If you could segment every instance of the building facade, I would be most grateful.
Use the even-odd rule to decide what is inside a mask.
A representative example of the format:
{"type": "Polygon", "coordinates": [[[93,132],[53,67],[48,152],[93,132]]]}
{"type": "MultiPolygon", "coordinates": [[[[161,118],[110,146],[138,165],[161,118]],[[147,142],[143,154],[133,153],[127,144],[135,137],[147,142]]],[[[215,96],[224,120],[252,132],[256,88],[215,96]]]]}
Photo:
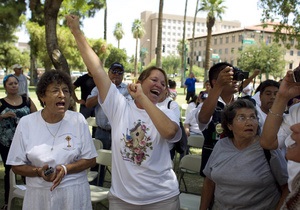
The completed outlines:
{"type": "MultiPolygon", "coordinates": [[[[222,61],[230,63],[235,66],[238,65],[238,51],[242,50],[243,46],[259,43],[263,41],[268,44],[272,42],[274,37],[274,31],[273,29],[274,23],[268,23],[267,27],[263,27],[263,24],[260,24],[243,28],[234,29],[228,30],[225,32],[215,32],[212,34],[210,54],[211,58],[211,62],[210,66],[216,62],[222,61]]],[[[195,65],[200,67],[204,67],[205,56],[206,48],[206,35],[202,35],[204,36],[195,37],[194,42],[194,56],[193,56],[196,61],[195,65]]],[[[299,65],[300,59],[300,50],[296,49],[296,43],[292,42],[290,43],[291,47],[290,49],[285,49],[284,60],[286,61],[285,70],[291,70],[295,68],[299,65]]],[[[189,39],[191,45],[193,39],[189,39]]]]}
{"type": "MultiPolygon", "coordinates": [[[[177,47],[183,36],[184,16],[168,14],[163,14],[162,33],[162,41],[163,49],[162,56],[174,55],[178,55],[177,47]]],[[[144,24],[144,27],[146,32],[145,36],[140,40],[140,52],[146,50],[148,51],[147,55],[144,60],[145,65],[150,64],[151,60],[156,58],[157,35],[158,25],[158,13],[153,13],[150,11],[145,11],[141,13],[141,20],[144,24]]],[[[217,20],[213,29],[213,32],[219,32],[239,28],[241,27],[241,23],[238,21],[221,21],[217,20]]],[[[207,33],[206,22],[206,18],[197,18],[195,28],[195,37],[198,37],[207,33]]],[[[186,30],[185,35],[186,39],[192,37],[194,17],[186,16],[186,30]]]]}

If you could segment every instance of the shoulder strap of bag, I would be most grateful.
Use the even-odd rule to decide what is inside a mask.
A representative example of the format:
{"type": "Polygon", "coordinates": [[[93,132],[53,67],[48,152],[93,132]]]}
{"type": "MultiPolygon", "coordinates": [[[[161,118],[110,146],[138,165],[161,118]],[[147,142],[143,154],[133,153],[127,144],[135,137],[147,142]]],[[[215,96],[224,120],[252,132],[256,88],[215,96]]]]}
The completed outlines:
{"type": "Polygon", "coordinates": [[[167,108],[170,109],[170,105],[172,101],[171,99],[168,103],[167,108]]]}

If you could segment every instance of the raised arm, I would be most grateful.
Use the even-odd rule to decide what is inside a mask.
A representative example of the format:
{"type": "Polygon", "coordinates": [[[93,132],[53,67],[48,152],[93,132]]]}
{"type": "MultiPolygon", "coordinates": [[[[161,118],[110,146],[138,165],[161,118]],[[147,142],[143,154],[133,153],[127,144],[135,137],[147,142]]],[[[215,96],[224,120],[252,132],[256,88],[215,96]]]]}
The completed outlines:
{"type": "Polygon", "coordinates": [[[294,83],[293,78],[292,71],[288,71],[281,84],[278,92],[277,92],[275,100],[269,112],[265,121],[263,130],[262,134],[260,138],[260,143],[263,148],[268,149],[277,149],[278,145],[277,134],[281,125],[283,118],[283,114],[285,110],[288,100],[300,94],[300,83],[294,83]]]}
{"type": "Polygon", "coordinates": [[[222,92],[224,87],[232,82],[232,78],[233,74],[232,69],[231,67],[227,67],[220,71],[220,72],[216,81],[214,82],[213,86],[210,91],[206,100],[204,101],[198,116],[198,121],[203,124],[207,124],[213,114],[218,101],[218,99],[222,92]]]}
{"type": "Polygon", "coordinates": [[[111,82],[107,74],[104,70],[101,62],[99,58],[90,46],[86,39],[84,35],[81,31],[79,25],[79,19],[77,16],[73,15],[67,15],[66,17],[67,23],[74,37],[81,55],[85,64],[90,71],[93,77],[95,83],[99,91],[99,94],[101,101],[104,101],[108,92],[111,82]]]}

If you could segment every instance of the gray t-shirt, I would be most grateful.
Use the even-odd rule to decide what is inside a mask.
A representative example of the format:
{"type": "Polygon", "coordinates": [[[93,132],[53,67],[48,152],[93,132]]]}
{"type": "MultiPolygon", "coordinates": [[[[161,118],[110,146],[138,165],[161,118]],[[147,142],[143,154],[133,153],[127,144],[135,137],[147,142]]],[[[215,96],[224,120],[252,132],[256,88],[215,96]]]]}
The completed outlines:
{"type": "Polygon", "coordinates": [[[270,210],[275,208],[280,198],[280,193],[276,184],[277,182],[281,185],[287,182],[287,169],[286,162],[283,158],[281,152],[276,150],[271,152],[272,156],[270,161],[271,167],[268,163],[263,150],[258,141],[252,144],[243,150],[239,150],[235,147],[230,139],[224,138],[217,142],[204,170],[204,174],[215,183],[215,204],[214,209],[220,209],[225,210],[229,209],[258,210],[266,209],[270,210]],[[276,170],[276,172],[272,172],[271,169],[276,170]],[[276,177],[277,181],[275,180],[274,176],[276,177]]]}

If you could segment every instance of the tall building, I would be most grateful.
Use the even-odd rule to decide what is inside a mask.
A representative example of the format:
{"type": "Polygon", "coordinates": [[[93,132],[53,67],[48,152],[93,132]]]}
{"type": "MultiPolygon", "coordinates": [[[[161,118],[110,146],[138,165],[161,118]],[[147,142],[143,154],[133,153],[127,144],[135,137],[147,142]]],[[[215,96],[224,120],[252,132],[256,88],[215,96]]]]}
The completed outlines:
{"type": "MultiPolygon", "coordinates": [[[[262,23],[256,25],[240,28],[228,30],[224,32],[215,32],[212,34],[211,45],[211,50],[210,54],[211,58],[211,64],[216,62],[223,61],[230,63],[235,66],[238,65],[237,59],[238,55],[238,51],[243,50],[241,49],[247,45],[252,45],[258,43],[262,41],[268,44],[269,43],[273,42],[274,34],[273,26],[277,23],[268,23],[266,28],[264,28],[262,23]]],[[[200,67],[204,67],[206,47],[206,34],[201,36],[195,37],[194,42],[194,59],[198,61],[194,64],[200,67]]],[[[285,70],[291,70],[295,68],[299,65],[300,59],[300,50],[296,49],[296,41],[290,41],[291,49],[286,49],[286,53],[284,55],[284,59],[286,62],[285,70]]],[[[192,39],[189,39],[191,44],[192,39]]]]}
{"type": "MultiPolygon", "coordinates": [[[[165,52],[162,52],[162,56],[174,55],[178,55],[177,47],[183,36],[184,16],[168,14],[163,14],[162,33],[162,44],[165,52]]],[[[144,26],[146,33],[144,37],[140,41],[140,52],[147,50],[148,53],[144,61],[145,65],[149,64],[152,59],[156,58],[157,35],[158,27],[158,13],[153,13],[150,11],[145,11],[141,13],[141,20],[144,24],[144,26]]],[[[241,27],[241,23],[238,21],[221,21],[217,20],[213,29],[213,32],[219,32],[241,27]]],[[[207,31],[206,24],[206,18],[196,18],[195,37],[198,36],[205,35],[207,31]]],[[[185,35],[186,39],[192,38],[194,17],[188,16],[186,18],[186,30],[185,35]]]]}

